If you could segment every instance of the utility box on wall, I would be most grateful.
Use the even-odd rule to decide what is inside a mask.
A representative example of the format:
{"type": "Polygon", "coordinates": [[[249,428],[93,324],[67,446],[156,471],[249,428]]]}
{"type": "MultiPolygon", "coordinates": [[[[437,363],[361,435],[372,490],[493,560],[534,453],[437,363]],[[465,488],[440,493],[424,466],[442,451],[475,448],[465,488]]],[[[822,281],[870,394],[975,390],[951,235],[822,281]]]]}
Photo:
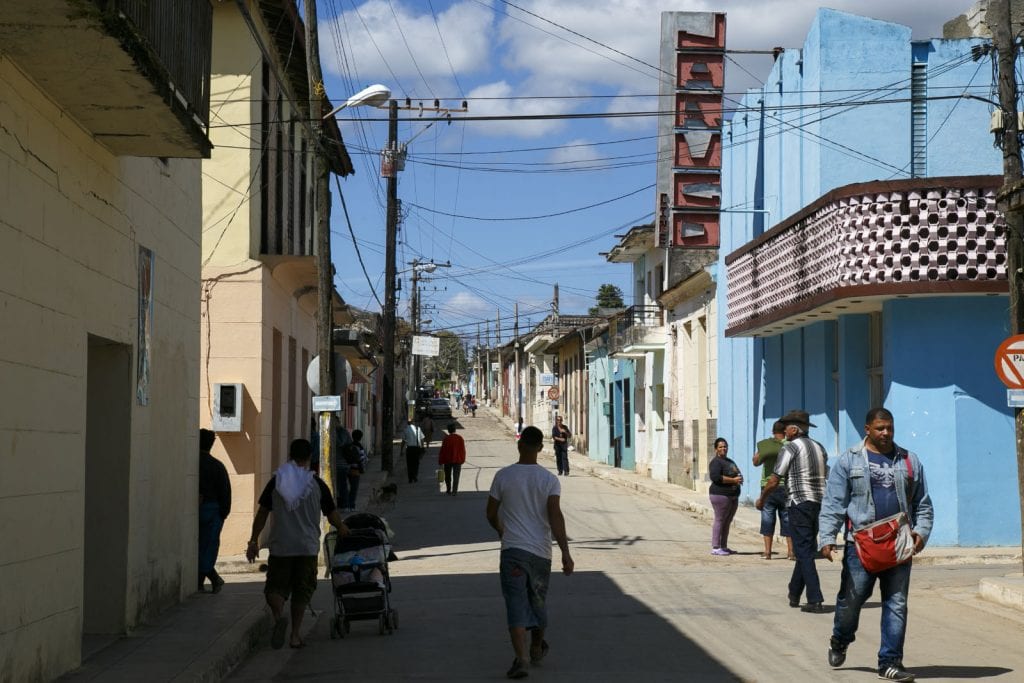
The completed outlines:
{"type": "Polygon", "coordinates": [[[214,432],[242,432],[243,383],[215,383],[214,388],[212,426],[214,432]]]}

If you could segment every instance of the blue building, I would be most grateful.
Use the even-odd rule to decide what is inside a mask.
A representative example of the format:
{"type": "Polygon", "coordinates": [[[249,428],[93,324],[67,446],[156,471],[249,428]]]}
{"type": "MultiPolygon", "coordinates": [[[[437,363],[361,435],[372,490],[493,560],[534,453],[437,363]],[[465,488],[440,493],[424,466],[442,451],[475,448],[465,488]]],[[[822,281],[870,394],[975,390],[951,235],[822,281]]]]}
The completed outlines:
{"type": "Polygon", "coordinates": [[[626,357],[609,356],[610,338],[607,330],[585,345],[589,395],[588,426],[588,457],[593,460],[632,471],[636,467],[635,423],[635,407],[632,402],[636,380],[634,361],[626,357]]]}
{"type": "MultiPolygon", "coordinates": [[[[992,71],[988,55],[974,62],[971,48],[985,42],[978,39],[913,41],[908,27],[825,9],[819,11],[802,48],[781,53],[763,87],[749,91],[723,133],[723,215],[717,281],[727,298],[719,297],[719,431],[739,454],[753,453],[755,441],[768,435],[772,422],[789,409],[808,409],[817,428],[811,431],[833,457],[862,438],[864,415],[872,405],[883,404],[896,415],[896,442],[918,453],[925,465],[937,515],[932,543],[971,546],[1019,544],[1021,540],[1012,413],[993,369],[993,351],[1009,333],[1004,222],[994,203],[1002,160],[989,132],[990,105],[963,95],[988,97],[992,71]]],[[[740,458],[748,481],[757,481],[748,457],[740,458]]]]}

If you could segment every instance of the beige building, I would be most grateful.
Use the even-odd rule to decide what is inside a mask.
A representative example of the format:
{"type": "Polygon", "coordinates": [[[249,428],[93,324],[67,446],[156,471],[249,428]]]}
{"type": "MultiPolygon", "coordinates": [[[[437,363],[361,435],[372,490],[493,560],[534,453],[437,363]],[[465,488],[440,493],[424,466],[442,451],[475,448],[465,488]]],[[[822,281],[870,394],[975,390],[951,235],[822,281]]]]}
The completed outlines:
{"type": "Polygon", "coordinates": [[[0,388],[0,680],[5,682],[48,681],[77,666],[84,655],[195,591],[200,258],[200,157],[208,154],[207,125],[209,74],[209,1],[190,0],[186,26],[170,2],[111,1],[105,14],[93,3],[44,0],[0,3],[0,388]],[[160,35],[147,30],[161,24],[160,35]]]}
{"type": "MultiPolygon", "coordinates": [[[[305,381],[306,366],[317,353],[315,314],[317,299],[313,230],[315,215],[308,87],[303,26],[292,0],[249,2],[244,16],[236,3],[217,3],[214,8],[211,104],[213,155],[203,163],[203,214],[201,315],[200,424],[219,433],[213,452],[229,469],[234,503],[221,537],[221,555],[241,555],[248,537],[257,498],[275,469],[287,458],[288,443],[295,438],[308,438],[311,430],[311,393],[305,381]],[[238,396],[231,394],[233,385],[240,385],[238,396]],[[241,419],[227,419],[229,411],[241,419]]],[[[324,128],[330,145],[332,172],[343,175],[353,171],[334,119],[324,128]]],[[[335,324],[352,321],[335,292],[335,324]]]]}

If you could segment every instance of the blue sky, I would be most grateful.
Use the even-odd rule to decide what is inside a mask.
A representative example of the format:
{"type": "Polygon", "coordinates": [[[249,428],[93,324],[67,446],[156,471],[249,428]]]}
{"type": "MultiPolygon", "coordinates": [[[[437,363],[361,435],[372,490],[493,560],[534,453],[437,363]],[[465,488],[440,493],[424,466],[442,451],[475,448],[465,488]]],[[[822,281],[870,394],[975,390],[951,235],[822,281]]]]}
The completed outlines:
{"type": "MultiPolygon", "coordinates": [[[[453,264],[422,283],[423,318],[433,320],[427,328],[452,330],[472,340],[489,328],[493,342],[496,317],[501,316],[502,341],[509,339],[514,304],[519,303],[521,330],[548,314],[555,282],[559,285],[562,314],[585,313],[601,283],[615,283],[629,296],[629,265],[609,264],[598,254],[617,244],[614,235],[651,220],[655,201],[656,117],[648,116],[595,119],[457,122],[428,126],[413,112],[400,112],[399,141],[409,141],[408,162],[397,183],[404,216],[398,252],[399,271],[415,258],[453,264]]],[[[726,11],[729,48],[759,50],[800,46],[819,3],[799,1],[743,0],[676,4],[643,0],[324,0],[318,3],[322,57],[328,94],[336,104],[371,83],[386,84],[398,100],[457,108],[467,99],[470,116],[547,115],[612,112],[655,112],[659,74],[656,70],[661,10],[726,11]]],[[[356,307],[380,310],[370,286],[383,301],[385,186],[379,175],[379,152],[387,140],[386,111],[365,107],[344,110],[337,116],[357,173],[341,182],[353,229],[370,280],[361,270],[337,196],[332,221],[336,285],[345,300],[356,307]]],[[[968,8],[968,2],[945,0],[836,0],[830,7],[913,26],[915,39],[940,35],[942,23],[968,8]]],[[[726,91],[738,94],[769,72],[771,57],[737,55],[727,64],[726,91]]],[[[409,280],[404,274],[398,314],[407,315],[409,280]]]]}

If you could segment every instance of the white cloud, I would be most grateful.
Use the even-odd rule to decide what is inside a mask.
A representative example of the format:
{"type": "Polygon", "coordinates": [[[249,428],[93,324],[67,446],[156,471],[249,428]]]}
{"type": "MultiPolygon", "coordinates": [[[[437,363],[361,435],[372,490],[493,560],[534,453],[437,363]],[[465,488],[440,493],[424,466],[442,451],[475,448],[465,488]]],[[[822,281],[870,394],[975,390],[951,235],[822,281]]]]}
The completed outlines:
{"type": "MultiPolygon", "coordinates": [[[[530,116],[559,114],[567,112],[571,106],[564,100],[552,100],[531,98],[526,95],[530,92],[529,86],[516,87],[503,80],[485,84],[473,89],[468,95],[471,99],[469,116],[530,116]],[[525,99],[506,99],[514,96],[525,99]]],[[[488,135],[507,135],[526,138],[539,137],[566,127],[564,121],[547,119],[526,120],[502,120],[475,122],[468,124],[477,133],[488,135]]]]}
{"type": "Polygon", "coordinates": [[[553,151],[549,156],[548,161],[559,164],[564,168],[571,168],[577,166],[585,166],[603,156],[598,148],[590,144],[586,139],[574,139],[565,142],[563,146],[553,151]]]}
{"type": "Polygon", "coordinates": [[[379,0],[368,0],[354,9],[322,22],[321,43],[325,68],[332,74],[365,80],[371,79],[384,81],[399,96],[421,97],[450,96],[457,93],[440,89],[452,78],[452,69],[461,77],[487,69],[490,64],[490,48],[493,41],[493,11],[475,2],[456,2],[434,17],[426,3],[379,0]],[[336,49],[339,36],[356,69],[350,73],[336,49]]]}
{"type": "Polygon", "coordinates": [[[487,302],[480,297],[470,292],[458,292],[448,299],[443,305],[443,309],[449,315],[453,317],[484,318],[493,314],[494,310],[493,304],[487,302]]]}

